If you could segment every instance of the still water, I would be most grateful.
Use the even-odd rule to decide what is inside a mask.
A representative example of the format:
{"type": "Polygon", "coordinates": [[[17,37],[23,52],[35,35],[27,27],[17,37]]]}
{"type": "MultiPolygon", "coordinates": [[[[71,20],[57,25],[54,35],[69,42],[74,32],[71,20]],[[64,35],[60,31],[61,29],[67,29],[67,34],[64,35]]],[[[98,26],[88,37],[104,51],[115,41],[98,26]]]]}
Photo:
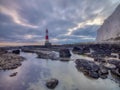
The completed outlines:
{"type": "Polygon", "coordinates": [[[38,59],[36,54],[28,53],[23,53],[22,51],[21,56],[22,56],[26,58],[28,60],[25,60],[19,68],[13,70],[5,71],[0,71],[0,90],[49,90],[45,85],[46,80],[53,78],[55,78],[59,80],[59,84],[58,85],[54,90],[120,90],[120,82],[115,79],[117,78],[113,78],[111,77],[113,76],[109,75],[108,79],[92,79],[85,76],[84,75],[82,72],[77,71],[77,68],[76,70],[74,60],[77,58],[85,58],[91,60],[93,59],[81,56],[73,55],[72,56],[72,61],[67,62],[57,61],[53,61],[49,59],[48,60],[44,59],[38,59]],[[17,72],[17,75],[13,77],[10,77],[11,74],[15,72],[17,72]]]}

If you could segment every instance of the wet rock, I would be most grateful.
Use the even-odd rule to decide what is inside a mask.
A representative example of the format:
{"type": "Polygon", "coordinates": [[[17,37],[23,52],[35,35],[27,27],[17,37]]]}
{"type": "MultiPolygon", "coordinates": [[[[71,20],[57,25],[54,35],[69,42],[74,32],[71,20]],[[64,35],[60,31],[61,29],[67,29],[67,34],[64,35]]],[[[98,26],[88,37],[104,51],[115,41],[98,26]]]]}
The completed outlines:
{"type": "Polygon", "coordinates": [[[120,61],[118,60],[108,60],[108,63],[115,65],[117,67],[119,67],[120,65],[120,61]]]}
{"type": "Polygon", "coordinates": [[[93,71],[89,71],[89,76],[93,78],[98,79],[99,78],[99,74],[98,73],[93,71]]]}
{"type": "Polygon", "coordinates": [[[112,73],[115,75],[118,75],[116,76],[120,77],[120,69],[118,68],[114,69],[112,69],[111,72],[112,73]]]}
{"type": "Polygon", "coordinates": [[[13,50],[12,53],[16,54],[20,54],[20,50],[13,50]]]}
{"type": "Polygon", "coordinates": [[[118,55],[118,56],[120,60],[120,52],[118,55]]]}
{"type": "Polygon", "coordinates": [[[59,53],[54,51],[50,52],[52,51],[39,51],[41,52],[37,52],[38,58],[46,59],[50,59],[55,60],[59,59],[59,53]]]}
{"type": "Polygon", "coordinates": [[[93,50],[95,51],[91,53],[92,57],[95,57],[93,58],[98,57],[103,57],[110,56],[111,55],[111,51],[105,48],[102,48],[100,49],[97,48],[93,50]]]}
{"type": "Polygon", "coordinates": [[[74,47],[72,51],[74,52],[78,52],[82,50],[78,47],[74,47]]]}
{"type": "Polygon", "coordinates": [[[8,51],[2,48],[0,48],[0,55],[8,53],[6,52],[8,51]]]}
{"type": "Polygon", "coordinates": [[[82,50],[80,50],[82,49],[78,47],[74,47],[72,51],[73,53],[78,54],[83,54],[82,50]]]}
{"type": "Polygon", "coordinates": [[[94,62],[81,59],[77,59],[75,62],[76,64],[76,68],[84,73],[84,74],[96,79],[99,78],[99,72],[98,74],[99,70],[99,66],[94,63],[94,62]]]}
{"type": "Polygon", "coordinates": [[[46,87],[50,89],[53,89],[58,85],[59,81],[58,80],[53,78],[53,79],[48,80],[46,83],[46,87]]]}
{"type": "Polygon", "coordinates": [[[36,52],[32,49],[24,48],[20,49],[22,50],[22,52],[30,53],[34,53],[36,52]]]}
{"type": "Polygon", "coordinates": [[[83,54],[91,52],[90,51],[89,47],[79,47],[81,48],[77,47],[74,47],[72,51],[73,53],[78,54],[83,54]]]}
{"type": "Polygon", "coordinates": [[[101,67],[100,65],[99,75],[102,79],[106,79],[109,73],[107,68],[102,65],[101,67]]]}
{"type": "Polygon", "coordinates": [[[71,53],[70,53],[69,49],[61,49],[59,52],[60,57],[63,58],[67,58],[71,57],[71,53]]]}
{"type": "Polygon", "coordinates": [[[0,55],[0,70],[5,70],[14,69],[20,66],[21,66],[21,62],[26,59],[20,56],[15,54],[8,53],[6,54],[0,55]]]}
{"type": "Polygon", "coordinates": [[[12,77],[13,77],[17,75],[17,72],[13,73],[9,76],[12,77]]]}
{"type": "Polygon", "coordinates": [[[106,60],[100,57],[96,57],[95,59],[94,57],[94,61],[101,63],[106,63],[106,60]]]}

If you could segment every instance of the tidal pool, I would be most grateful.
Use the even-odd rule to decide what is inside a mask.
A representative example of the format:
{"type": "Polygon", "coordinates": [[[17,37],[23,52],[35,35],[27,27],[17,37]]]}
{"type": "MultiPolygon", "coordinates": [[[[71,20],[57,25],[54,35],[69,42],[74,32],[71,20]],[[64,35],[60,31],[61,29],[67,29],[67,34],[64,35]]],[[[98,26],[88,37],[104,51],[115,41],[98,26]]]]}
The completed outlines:
{"type": "Polygon", "coordinates": [[[111,75],[109,75],[108,79],[92,79],[85,76],[84,75],[83,73],[78,71],[75,66],[74,60],[78,58],[85,58],[89,60],[92,60],[92,58],[89,58],[72,54],[72,61],[67,62],[57,61],[53,61],[49,59],[38,59],[36,54],[30,53],[23,53],[22,51],[21,56],[22,56],[26,58],[28,60],[25,60],[19,68],[13,70],[5,71],[0,71],[0,90],[49,90],[45,85],[46,80],[53,78],[55,78],[59,80],[59,84],[58,85],[54,90],[120,90],[120,79],[115,77],[111,75]],[[15,72],[17,72],[16,76],[10,77],[11,74],[15,72]]]}

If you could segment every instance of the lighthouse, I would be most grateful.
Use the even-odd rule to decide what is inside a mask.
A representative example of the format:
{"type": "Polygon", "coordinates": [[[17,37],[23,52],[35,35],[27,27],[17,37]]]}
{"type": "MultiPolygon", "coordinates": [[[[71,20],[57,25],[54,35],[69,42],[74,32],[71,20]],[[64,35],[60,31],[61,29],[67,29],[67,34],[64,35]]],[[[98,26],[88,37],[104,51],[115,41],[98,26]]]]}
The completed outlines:
{"type": "Polygon", "coordinates": [[[49,43],[49,38],[48,29],[46,29],[45,34],[46,32],[45,39],[45,45],[46,47],[50,47],[51,45],[50,41],[49,43]]]}

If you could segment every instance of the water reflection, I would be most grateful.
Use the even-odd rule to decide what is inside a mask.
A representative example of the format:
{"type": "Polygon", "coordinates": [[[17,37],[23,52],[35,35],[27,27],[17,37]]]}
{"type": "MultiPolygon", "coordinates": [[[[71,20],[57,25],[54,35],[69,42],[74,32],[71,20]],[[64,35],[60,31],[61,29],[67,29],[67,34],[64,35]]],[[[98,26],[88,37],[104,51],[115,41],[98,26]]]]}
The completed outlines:
{"type": "MultiPolygon", "coordinates": [[[[8,71],[3,72],[2,70],[0,73],[0,90],[48,90],[45,85],[46,80],[52,78],[57,78],[59,81],[59,83],[55,90],[102,90],[100,89],[107,90],[118,90],[120,89],[119,85],[112,80],[108,79],[102,80],[104,79],[100,79],[96,80],[90,79],[83,75],[83,73],[79,72],[75,67],[74,61],[65,62],[40,59],[36,58],[37,56],[36,54],[26,53],[22,53],[20,54],[28,59],[22,63],[22,66],[16,69],[8,71]],[[15,72],[18,72],[16,76],[14,77],[12,77],[8,76],[15,72]]],[[[76,59],[76,57],[80,58],[80,56],[74,56],[73,54],[72,59],[76,59]]],[[[82,58],[84,58],[83,56],[82,58]]]]}

